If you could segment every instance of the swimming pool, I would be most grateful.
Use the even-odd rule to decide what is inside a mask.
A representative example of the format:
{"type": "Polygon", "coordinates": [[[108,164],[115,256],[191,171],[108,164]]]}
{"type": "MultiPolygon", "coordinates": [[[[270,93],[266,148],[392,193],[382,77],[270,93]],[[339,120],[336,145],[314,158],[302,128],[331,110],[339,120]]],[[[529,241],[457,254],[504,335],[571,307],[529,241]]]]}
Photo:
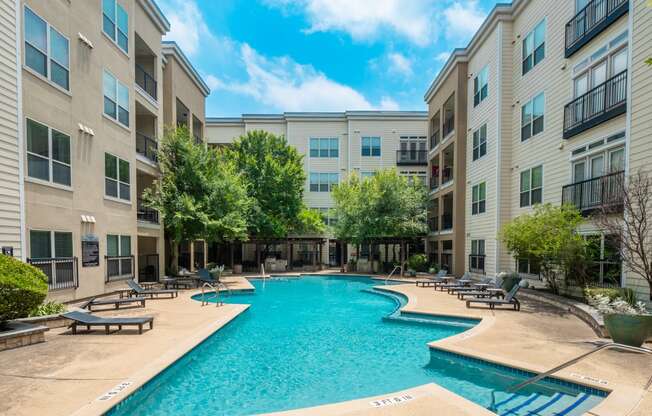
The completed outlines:
{"type": "Polygon", "coordinates": [[[383,394],[433,382],[486,407],[493,403],[506,414],[516,415],[553,413],[528,413],[545,404],[546,398],[559,408],[583,398],[570,412],[561,414],[578,415],[602,400],[600,392],[581,392],[577,386],[552,385],[532,387],[515,396],[504,393],[506,388],[527,377],[504,368],[486,365],[474,360],[429,350],[428,342],[460,333],[476,324],[475,320],[419,317],[398,313],[397,296],[382,296],[368,291],[377,283],[368,278],[305,276],[299,279],[254,281],[255,293],[236,293],[223,299],[230,303],[251,303],[249,309],[187,354],[110,411],[110,415],[156,415],[179,414],[208,415],[244,415],[300,408],[383,394]]]}

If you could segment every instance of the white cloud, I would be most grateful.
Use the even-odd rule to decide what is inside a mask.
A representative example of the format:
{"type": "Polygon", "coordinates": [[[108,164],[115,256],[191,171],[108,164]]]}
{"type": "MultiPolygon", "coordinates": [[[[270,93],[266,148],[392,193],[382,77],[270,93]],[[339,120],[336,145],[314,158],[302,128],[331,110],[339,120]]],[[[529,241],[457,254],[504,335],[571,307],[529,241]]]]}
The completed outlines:
{"type": "Polygon", "coordinates": [[[444,63],[447,61],[450,56],[450,52],[442,52],[437,55],[435,59],[439,62],[444,63]]]}
{"type": "Polygon", "coordinates": [[[243,44],[240,49],[240,56],[248,78],[243,82],[230,82],[211,77],[213,84],[216,88],[251,97],[267,106],[280,111],[333,111],[378,109],[395,110],[399,108],[398,104],[389,97],[383,97],[378,105],[374,105],[365,98],[361,93],[350,87],[332,80],[309,65],[300,65],[288,57],[281,57],[269,58],[263,56],[247,44],[243,44]]]}
{"type": "Polygon", "coordinates": [[[200,44],[205,37],[212,37],[211,33],[203,18],[203,16],[196,3],[192,1],[174,0],[162,0],[160,5],[170,24],[170,31],[166,34],[165,39],[176,41],[181,48],[187,55],[192,56],[196,55],[200,48],[200,44]]]}
{"type": "Polygon", "coordinates": [[[407,77],[413,74],[412,66],[413,62],[403,54],[394,52],[389,54],[388,57],[390,64],[390,69],[392,72],[400,74],[407,77]]]}
{"type": "Polygon", "coordinates": [[[486,15],[479,7],[477,0],[473,0],[463,3],[456,1],[443,12],[445,20],[446,36],[447,40],[464,41],[470,39],[480,26],[485,19],[486,15]]]}
{"type": "Polygon", "coordinates": [[[435,40],[435,33],[431,24],[434,20],[433,17],[437,9],[437,0],[299,0],[295,1],[283,0],[267,0],[266,4],[288,11],[298,9],[306,15],[310,25],[306,33],[333,31],[341,31],[347,33],[355,40],[373,40],[380,36],[388,29],[394,33],[406,38],[419,45],[425,45],[435,40]]]}

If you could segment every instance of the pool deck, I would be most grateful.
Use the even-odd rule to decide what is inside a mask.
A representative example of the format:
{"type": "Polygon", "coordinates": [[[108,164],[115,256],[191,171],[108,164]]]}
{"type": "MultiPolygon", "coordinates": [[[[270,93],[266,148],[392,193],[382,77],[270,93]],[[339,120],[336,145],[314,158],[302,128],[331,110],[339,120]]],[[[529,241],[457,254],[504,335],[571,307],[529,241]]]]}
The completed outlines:
{"type": "MultiPolygon", "coordinates": [[[[248,305],[203,306],[190,298],[197,290],[181,291],[178,298],[147,301],[147,307],[100,312],[101,316],[129,316],[150,315],[155,317],[154,329],[139,335],[135,331],[125,330],[108,336],[102,331],[73,336],[64,328],[53,329],[46,333],[46,343],[0,352],[0,397],[11,399],[0,401],[0,414],[23,415],[96,415],[105,411],[221,327],[247,309],[248,305]],[[111,390],[118,391],[112,399],[99,400],[111,390]],[[124,382],[132,383],[123,389],[115,388],[124,382]]],[[[541,302],[523,301],[520,313],[509,310],[468,309],[455,296],[407,283],[383,287],[406,295],[409,300],[403,311],[479,318],[483,320],[476,327],[459,335],[435,342],[429,346],[537,372],[544,371],[589,350],[605,340],[598,338],[590,327],[574,315],[541,302]]],[[[608,397],[588,414],[594,416],[620,415],[651,416],[652,391],[644,391],[643,387],[652,373],[652,357],[614,351],[604,351],[557,374],[571,381],[613,391],[608,397]]],[[[434,384],[428,384],[392,394],[281,413],[286,416],[305,415],[488,415],[492,413],[434,384]]],[[[228,286],[232,289],[252,289],[250,283],[241,276],[227,277],[228,286]]]]}

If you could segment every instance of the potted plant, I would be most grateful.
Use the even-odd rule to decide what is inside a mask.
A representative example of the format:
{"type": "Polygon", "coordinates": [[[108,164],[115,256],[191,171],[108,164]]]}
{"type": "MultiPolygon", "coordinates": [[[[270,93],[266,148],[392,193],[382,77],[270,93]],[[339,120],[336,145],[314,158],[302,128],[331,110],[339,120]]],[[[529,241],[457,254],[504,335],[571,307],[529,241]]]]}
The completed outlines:
{"type": "Polygon", "coordinates": [[[652,314],[650,314],[643,302],[628,301],[624,298],[619,296],[614,298],[602,293],[597,293],[593,294],[587,294],[587,299],[590,305],[596,308],[603,317],[605,326],[614,342],[632,346],[639,347],[650,337],[652,337],[652,314]]]}

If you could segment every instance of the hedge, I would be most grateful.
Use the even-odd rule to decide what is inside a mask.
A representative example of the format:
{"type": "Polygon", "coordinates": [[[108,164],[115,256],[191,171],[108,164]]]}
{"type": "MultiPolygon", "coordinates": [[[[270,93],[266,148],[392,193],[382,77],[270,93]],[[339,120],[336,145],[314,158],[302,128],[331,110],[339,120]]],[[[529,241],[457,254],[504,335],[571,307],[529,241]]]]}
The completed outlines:
{"type": "Polygon", "coordinates": [[[0,255],[0,327],[6,326],[6,321],[19,318],[27,317],[29,313],[41,304],[47,295],[48,288],[46,275],[40,270],[28,264],[22,262],[12,257],[4,255],[0,255]]]}

